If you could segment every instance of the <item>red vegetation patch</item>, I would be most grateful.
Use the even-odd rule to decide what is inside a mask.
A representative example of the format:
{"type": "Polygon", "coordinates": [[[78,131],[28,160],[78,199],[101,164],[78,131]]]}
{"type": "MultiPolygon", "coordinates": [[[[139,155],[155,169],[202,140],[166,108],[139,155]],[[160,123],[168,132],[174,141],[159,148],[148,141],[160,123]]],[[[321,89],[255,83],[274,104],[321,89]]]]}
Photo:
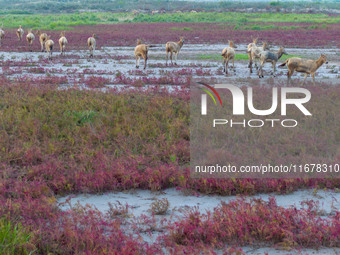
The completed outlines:
{"type": "MultiPolygon", "coordinates": [[[[189,171],[189,93],[187,89],[174,89],[171,93],[167,90],[153,87],[146,90],[111,90],[105,93],[101,91],[76,89],[60,90],[58,86],[27,82],[17,83],[2,79],[0,89],[0,215],[5,215],[14,223],[21,222],[32,234],[31,241],[38,249],[39,253],[70,254],[161,254],[164,245],[173,250],[187,250],[193,254],[204,244],[209,251],[225,242],[238,245],[260,241],[288,246],[318,247],[322,245],[331,247],[339,245],[339,214],[327,220],[320,219],[312,212],[280,208],[272,200],[267,204],[262,201],[247,202],[238,200],[228,205],[223,205],[205,216],[196,212],[190,213],[189,217],[174,223],[170,233],[151,245],[145,244],[142,239],[137,239],[124,220],[116,217],[110,218],[89,207],[76,206],[67,212],[62,212],[57,206],[55,196],[80,192],[95,193],[115,190],[142,189],[160,190],[170,187],[216,194],[246,194],[277,191],[283,193],[305,187],[322,188],[339,188],[339,179],[265,179],[261,180],[241,179],[237,180],[191,179],[189,171]]],[[[146,216],[144,221],[154,228],[154,221],[146,216]]]]}
{"type": "MultiPolygon", "coordinates": [[[[86,26],[73,27],[75,29],[65,32],[69,43],[65,50],[87,50],[87,39],[95,31],[99,38],[97,42],[98,47],[105,46],[135,46],[137,39],[143,39],[146,43],[160,44],[164,44],[168,41],[178,40],[179,36],[185,36],[187,44],[208,44],[225,43],[229,40],[233,40],[237,44],[247,44],[251,42],[251,37],[259,37],[259,40],[267,41],[274,45],[282,45],[286,47],[303,47],[307,48],[324,47],[328,48],[333,47],[339,47],[340,37],[338,32],[339,28],[339,24],[327,24],[327,28],[304,29],[305,25],[312,25],[303,23],[293,25],[301,28],[289,30],[274,29],[264,30],[234,30],[234,27],[219,23],[127,23],[121,24],[86,26]],[[188,30],[184,28],[191,28],[188,30]]],[[[6,31],[6,36],[1,50],[6,51],[30,51],[26,41],[19,42],[13,28],[6,31]]],[[[51,38],[55,43],[54,51],[59,52],[59,46],[57,43],[61,31],[43,31],[52,36],[51,38]]],[[[40,51],[40,44],[37,37],[33,44],[33,51],[40,51]]],[[[279,26],[288,26],[292,23],[280,23],[279,26]]],[[[277,23],[272,23],[277,26],[277,23]]]]}

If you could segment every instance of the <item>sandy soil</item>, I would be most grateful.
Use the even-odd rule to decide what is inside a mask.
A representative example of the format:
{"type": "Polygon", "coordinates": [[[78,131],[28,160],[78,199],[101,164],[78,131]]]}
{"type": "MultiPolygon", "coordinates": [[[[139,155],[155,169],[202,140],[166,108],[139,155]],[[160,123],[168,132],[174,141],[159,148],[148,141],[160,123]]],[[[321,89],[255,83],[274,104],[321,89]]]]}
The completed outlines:
{"type": "MultiPolygon", "coordinates": [[[[106,193],[101,195],[95,195],[85,194],[73,195],[65,197],[60,197],[58,201],[62,210],[67,210],[74,206],[78,203],[82,205],[90,205],[96,208],[105,214],[109,209],[108,203],[115,204],[129,205],[129,213],[130,221],[138,221],[138,218],[144,215],[151,216],[151,204],[157,199],[161,199],[165,198],[169,201],[170,205],[169,209],[166,215],[160,216],[156,216],[159,223],[163,219],[167,219],[170,223],[183,217],[188,210],[195,209],[203,213],[207,212],[220,205],[222,201],[227,203],[239,197],[231,196],[203,195],[199,194],[189,195],[184,195],[184,193],[175,189],[168,189],[161,192],[153,192],[145,190],[138,190],[127,192],[106,193]],[[65,203],[68,199],[70,203],[65,203]]],[[[305,190],[300,190],[287,195],[267,194],[261,194],[253,196],[246,196],[247,200],[254,198],[261,198],[267,202],[270,196],[274,196],[279,206],[287,207],[295,207],[299,209],[303,207],[302,201],[313,200],[319,204],[318,213],[322,218],[326,218],[338,211],[340,207],[340,192],[305,190]]],[[[306,249],[286,252],[272,247],[241,247],[247,254],[271,254],[275,255],[292,254],[340,254],[340,248],[335,249],[331,248],[323,248],[318,250],[306,249]]],[[[162,230],[161,223],[151,235],[147,234],[141,234],[145,242],[154,242],[158,236],[164,232],[157,230],[158,227],[162,230]]],[[[222,251],[215,250],[218,254],[222,254],[222,251]]]]}
{"type": "MultiPolygon", "coordinates": [[[[148,211],[150,208],[152,202],[157,199],[167,198],[171,206],[169,215],[173,214],[177,216],[182,215],[182,211],[188,208],[196,207],[201,211],[211,210],[219,205],[222,201],[227,203],[239,197],[235,196],[214,196],[197,194],[193,195],[184,195],[183,192],[173,189],[168,189],[161,192],[153,192],[146,190],[139,190],[128,192],[107,193],[100,195],[81,194],[74,196],[63,197],[58,200],[61,203],[65,202],[67,198],[71,198],[71,205],[79,201],[82,205],[91,204],[104,213],[109,209],[108,202],[115,203],[118,201],[122,204],[127,204],[131,206],[131,211],[134,216],[138,217],[143,214],[150,214],[148,211]]],[[[328,191],[319,191],[315,193],[313,190],[300,190],[287,195],[267,194],[262,194],[254,196],[246,196],[248,200],[252,198],[261,198],[267,201],[270,196],[274,196],[279,206],[287,207],[294,206],[299,209],[302,208],[301,201],[312,200],[319,202],[320,214],[324,215],[323,217],[334,213],[335,211],[340,209],[340,192],[336,193],[328,191]]],[[[67,209],[67,204],[61,207],[67,209]]]]}

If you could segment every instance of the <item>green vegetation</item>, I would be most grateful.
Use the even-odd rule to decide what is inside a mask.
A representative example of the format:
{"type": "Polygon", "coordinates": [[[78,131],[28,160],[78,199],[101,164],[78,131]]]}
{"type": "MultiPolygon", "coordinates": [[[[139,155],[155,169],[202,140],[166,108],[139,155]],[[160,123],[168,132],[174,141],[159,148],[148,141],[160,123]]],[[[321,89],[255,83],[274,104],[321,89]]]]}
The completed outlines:
{"type": "MultiPolygon", "coordinates": [[[[206,54],[202,55],[198,55],[197,58],[197,59],[202,60],[222,60],[222,56],[219,54],[206,54]]],[[[249,59],[248,54],[235,54],[235,60],[247,60],[249,59]]],[[[307,56],[295,55],[283,55],[280,59],[280,61],[283,61],[289,58],[294,57],[305,57],[307,56]]]]}
{"type": "MultiPolygon", "coordinates": [[[[279,22],[302,23],[316,23],[321,25],[311,25],[304,27],[306,29],[327,28],[327,24],[334,23],[340,23],[340,16],[330,16],[323,14],[293,14],[271,13],[243,13],[231,12],[219,13],[215,12],[183,13],[159,14],[154,15],[148,14],[140,14],[135,16],[131,13],[117,13],[101,12],[93,13],[85,12],[83,13],[53,15],[44,15],[36,14],[32,15],[16,14],[8,14],[0,17],[0,22],[7,28],[15,28],[22,24],[26,28],[50,30],[65,30],[72,29],[71,26],[87,25],[110,24],[132,22],[146,22],[150,23],[155,22],[221,22],[221,30],[226,24],[229,26],[234,26],[234,29],[251,30],[284,29],[283,30],[297,29],[300,26],[278,26],[270,24],[268,25],[260,25],[257,23],[275,23],[279,22]]],[[[192,28],[188,27],[180,28],[174,27],[173,30],[191,30],[192,28]]]]}
{"type": "Polygon", "coordinates": [[[109,24],[121,22],[132,17],[132,14],[120,13],[113,13],[101,12],[99,13],[77,13],[73,14],[51,15],[12,15],[6,15],[1,17],[1,22],[4,26],[6,28],[10,27],[15,28],[21,25],[34,29],[55,30],[66,30],[71,29],[72,26],[86,25],[109,24]]]}
{"type": "Polygon", "coordinates": [[[3,217],[0,221],[0,254],[7,255],[16,254],[20,254],[24,255],[33,254],[36,249],[34,245],[29,242],[31,237],[29,233],[24,230],[20,223],[18,224],[14,224],[3,217]]]}
{"type": "Polygon", "coordinates": [[[315,14],[275,13],[249,13],[227,12],[201,12],[197,13],[169,13],[152,15],[148,14],[140,14],[133,18],[132,22],[149,22],[147,23],[155,22],[159,23],[160,22],[227,22],[232,24],[236,24],[243,23],[241,24],[256,22],[273,22],[306,23],[340,23],[340,16],[331,16],[324,14],[315,14]]]}
{"type": "Polygon", "coordinates": [[[172,27],[171,30],[180,31],[190,31],[194,28],[188,27],[172,27]]]}
{"type": "Polygon", "coordinates": [[[68,13],[88,11],[95,12],[108,11],[113,12],[117,12],[137,10],[149,11],[154,10],[163,10],[167,12],[173,12],[178,10],[185,11],[189,11],[194,9],[202,11],[235,11],[246,8],[254,8],[270,10],[274,13],[283,9],[288,12],[293,9],[298,10],[304,8],[311,8],[315,10],[332,9],[340,9],[340,4],[338,0],[316,1],[311,2],[303,1],[296,1],[292,2],[286,1],[274,1],[270,2],[266,1],[261,2],[248,0],[249,1],[223,1],[197,2],[193,1],[145,0],[105,0],[101,1],[93,0],[47,0],[41,1],[19,0],[13,0],[9,1],[5,0],[0,0],[1,9],[0,14],[13,14],[68,13]]]}

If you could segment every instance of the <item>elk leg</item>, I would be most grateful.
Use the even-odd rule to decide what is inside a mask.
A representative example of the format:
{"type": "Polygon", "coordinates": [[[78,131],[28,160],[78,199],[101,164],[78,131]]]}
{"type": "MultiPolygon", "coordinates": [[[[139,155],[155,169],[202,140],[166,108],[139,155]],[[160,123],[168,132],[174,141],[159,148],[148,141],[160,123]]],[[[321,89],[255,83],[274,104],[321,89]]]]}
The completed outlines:
{"type": "Polygon", "coordinates": [[[235,58],[233,58],[233,71],[236,72],[235,70],[235,66],[234,61],[235,63],[235,58]]]}
{"type": "Polygon", "coordinates": [[[146,68],[148,56],[146,55],[143,57],[145,61],[144,67],[144,71],[146,68]]]}
{"type": "Polygon", "coordinates": [[[167,50],[166,55],[166,67],[168,64],[168,56],[169,52],[167,50]]]}
{"type": "Polygon", "coordinates": [[[315,85],[315,73],[312,73],[311,76],[313,80],[313,85],[315,85]]]}
{"type": "Polygon", "coordinates": [[[306,79],[308,74],[306,72],[303,82],[299,85],[303,85],[306,79]]]}
{"type": "Polygon", "coordinates": [[[226,59],[224,57],[223,62],[223,72],[226,72],[226,64],[225,66],[226,62],[226,59]]]}

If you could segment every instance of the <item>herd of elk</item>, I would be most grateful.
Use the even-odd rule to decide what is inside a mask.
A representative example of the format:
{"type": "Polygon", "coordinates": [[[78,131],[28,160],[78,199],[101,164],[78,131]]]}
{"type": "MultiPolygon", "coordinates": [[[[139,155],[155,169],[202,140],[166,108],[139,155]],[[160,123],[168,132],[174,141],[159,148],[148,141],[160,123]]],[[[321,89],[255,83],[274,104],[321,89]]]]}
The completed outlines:
{"type": "MultiPolygon", "coordinates": [[[[249,62],[248,67],[251,75],[252,71],[253,62],[258,74],[259,78],[263,78],[263,67],[265,63],[272,63],[272,74],[275,78],[276,68],[276,64],[283,54],[288,55],[284,48],[281,46],[277,52],[271,52],[267,43],[264,41],[261,47],[257,46],[258,38],[253,38],[251,43],[248,44],[246,51],[249,57],[249,62]],[[258,60],[261,64],[258,66],[258,60]]],[[[309,73],[313,79],[313,83],[315,83],[315,73],[325,62],[327,65],[327,57],[322,54],[318,60],[305,59],[296,57],[289,58],[282,64],[278,66],[281,67],[287,65],[288,70],[287,75],[288,79],[287,84],[291,81],[291,77],[295,71],[298,72],[305,73],[305,77],[302,83],[303,85],[309,73]]],[[[37,35],[40,43],[42,52],[47,52],[48,56],[48,60],[52,58],[54,43],[48,35],[38,30],[35,33],[29,28],[26,38],[30,50],[32,51],[32,46],[35,39],[35,35],[37,35]]],[[[228,65],[231,60],[232,62],[232,68],[235,73],[235,50],[237,47],[232,40],[228,41],[229,45],[223,49],[221,56],[223,57],[223,71],[228,75],[228,65]]],[[[173,53],[175,56],[175,65],[177,65],[177,57],[184,43],[184,38],[180,36],[180,40],[177,42],[170,41],[165,44],[166,60],[166,66],[168,65],[169,53],[171,64],[173,64],[173,53]]],[[[134,53],[136,61],[136,68],[139,68],[141,58],[144,58],[144,70],[147,66],[148,54],[149,48],[157,46],[153,45],[145,44],[138,38],[134,53]]],[[[94,52],[96,48],[96,40],[99,38],[94,34],[86,40],[90,53],[89,57],[94,57],[94,52]]],[[[61,56],[65,55],[65,49],[68,42],[65,35],[65,31],[60,33],[59,43],[61,56]]],[[[21,41],[24,35],[24,31],[21,25],[20,25],[16,32],[19,41],[21,41]]],[[[2,24],[0,27],[0,46],[2,46],[5,36],[5,32],[2,24]]]]}

